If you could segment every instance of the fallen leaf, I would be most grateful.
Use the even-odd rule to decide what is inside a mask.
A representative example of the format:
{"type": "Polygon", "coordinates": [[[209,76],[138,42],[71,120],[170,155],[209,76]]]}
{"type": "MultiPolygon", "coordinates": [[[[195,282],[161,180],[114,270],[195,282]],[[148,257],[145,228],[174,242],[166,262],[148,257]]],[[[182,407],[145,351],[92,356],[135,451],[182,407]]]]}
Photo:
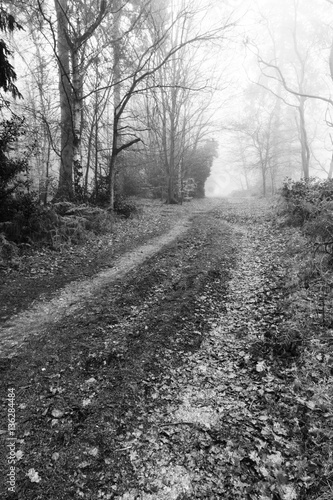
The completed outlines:
{"type": "Polygon", "coordinates": [[[88,454],[95,457],[98,456],[99,451],[98,447],[93,447],[95,448],[91,448],[87,450],[88,454]]]}
{"type": "Polygon", "coordinates": [[[41,478],[38,473],[34,468],[31,468],[26,475],[28,476],[31,482],[34,482],[39,483],[41,480],[41,478]]]}
{"type": "Polygon", "coordinates": [[[60,410],[56,409],[53,409],[51,413],[54,418],[61,418],[64,414],[64,412],[60,410]]]}

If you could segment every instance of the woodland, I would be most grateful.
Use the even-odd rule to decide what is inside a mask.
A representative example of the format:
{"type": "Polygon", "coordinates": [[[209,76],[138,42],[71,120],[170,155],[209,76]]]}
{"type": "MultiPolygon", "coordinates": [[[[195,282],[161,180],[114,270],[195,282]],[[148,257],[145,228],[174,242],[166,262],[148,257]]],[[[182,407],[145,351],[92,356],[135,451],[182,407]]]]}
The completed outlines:
{"type": "Polygon", "coordinates": [[[0,442],[1,498],[8,500],[193,500],[331,500],[333,496],[333,231],[332,46],[333,2],[329,0],[219,0],[30,0],[3,0],[0,4],[0,390],[0,442]]]}
{"type": "Polygon", "coordinates": [[[299,1],[274,3],[264,0],[256,6],[251,2],[221,2],[174,0],[166,3],[158,0],[116,1],[36,1],[28,5],[18,0],[2,3],[1,12],[1,144],[2,166],[0,192],[2,237],[15,244],[30,244],[34,241],[54,247],[93,226],[103,226],[105,221],[95,221],[98,211],[101,219],[117,211],[127,217],[136,209],[131,197],[163,199],[169,205],[210,194],[232,191],[267,196],[275,195],[286,179],[331,178],[333,173],[331,126],[332,49],[330,19],[332,7],[328,0],[316,0],[316,9],[308,2],[299,1]],[[79,204],[85,204],[89,222],[83,215],[84,208],[76,209],[79,204]]]}

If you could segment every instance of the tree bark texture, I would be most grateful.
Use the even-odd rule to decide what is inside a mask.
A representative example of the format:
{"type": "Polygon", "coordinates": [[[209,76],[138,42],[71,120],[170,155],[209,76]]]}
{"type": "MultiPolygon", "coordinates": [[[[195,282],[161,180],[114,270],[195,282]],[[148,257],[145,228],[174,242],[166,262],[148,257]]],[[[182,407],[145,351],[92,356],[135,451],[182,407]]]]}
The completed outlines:
{"type": "Polygon", "coordinates": [[[57,17],[57,53],[58,63],[59,85],[61,132],[60,170],[58,190],[56,195],[56,199],[62,199],[71,200],[73,196],[73,147],[74,139],[72,117],[72,89],[70,79],[70,49],[67,36],[68,26],[67,10],[68,8],[68,0],[55,0],[55,6],[57,17]]]}
{"type": "Polygon", "coordinates": [[[121,61],[120,32],[121,8],[119,0],[115,0],[114,5],[115,12],[114,16],[112,29],[113,33],[113,76],[115,84],[114,89],[113,105],[114,111],[113,131],[112,148],[109,163],[109,174],[108,185],[109,205],[112,210],[114,209],[115,199],[115,186],[118,150],[120,143],[120,135],[119,131],[120,127],[121,111],[120,107],[121,105],[120,82],[121,76],[120,59],[121,61]]]}

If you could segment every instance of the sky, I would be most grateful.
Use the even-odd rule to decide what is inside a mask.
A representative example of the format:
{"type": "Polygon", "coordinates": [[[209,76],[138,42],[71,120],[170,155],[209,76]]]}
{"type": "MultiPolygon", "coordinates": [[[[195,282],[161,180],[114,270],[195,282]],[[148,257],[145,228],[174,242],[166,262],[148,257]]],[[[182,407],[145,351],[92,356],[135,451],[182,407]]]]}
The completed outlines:
{"type": "MultiPolygon", "coordinates": [[[[223,93],[224,104],[217,112],[219,125],[213,133],[219,144],[219,156],[214,162],[211,175],[206,184],[206,195],[211,196],[224,195],[235,189],[242,188],[236,174],[237,166],[233,169],[230,163],[230,137],[225,133],[225,129],[236,118],[244,116],[244,105],[249,105],[244,99],[245,91],[252,82],[263,81],[257,61],[257,53],[264,59],[282,66],[288,84],[293,88],[297,88],[298,59],[293,48],[293,30],[296,25],[297,47],[302,56],[307,54],[304,91],[329,98],[333,89],[328,62],[333,22],[333,6],[326,0],[256,0],[215,2],[213,6],[214,15],[226,5],[234,11],[234,17],[237,21],[237,25],[221,55],[221,68],[227,60],[226,77],[231,83],[223,93]],[[294,1],[298,6],[296,24],[295,19],[294,1]]],[[[328,168],[331,157],[331,131],[325,120],[329,106],[322,102],[310,99],[306,101],[305,117],[311,150],[311,159],[312,175],[322,177],[326,175],[322,168],[328,168]]],[[[282,97],[292,104],[297,104],[297,98],[282,90],[282,97]]],[[[269,79],[264,84],[274,89],[274,81],[269,79]]],[[[220,94],[217,98],[217,108],[222,97],[220,94]]]]}

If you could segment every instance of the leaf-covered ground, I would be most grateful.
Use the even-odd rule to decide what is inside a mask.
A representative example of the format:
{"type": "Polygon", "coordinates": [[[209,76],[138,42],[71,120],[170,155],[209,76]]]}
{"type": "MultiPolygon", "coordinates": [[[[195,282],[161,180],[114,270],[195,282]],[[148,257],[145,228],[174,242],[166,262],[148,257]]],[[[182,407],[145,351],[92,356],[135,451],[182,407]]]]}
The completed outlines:
{"type": "Polygon", "coordinates": [[[56,252],[45,247],[39,250],[26,248],[23,254],[14,259],[5,267],[0,266],[0,320],[4,321],[28,307],[36,300],[48,300],[55,292],[74,280],[82,280],[93,276],[100,270],[112,268],[117,257],[145,243],[154,237],[164,234],[178,222],[186,219],[193,211],[207,209],[215,200],[194,200],[189,204],[168,206],[157,200],[135,200],[138,207],[138,216],[128,219],[115,216],[111,235],[110,233],[98,236],[92,234],[90,239],[81,245],[62,245],[56,252]]]}
{"type": "MultiPolygon", "coordinates": [[[[292,500],[333,498],[332,473],[332,361],[329,348],[330,329],[321,327],[318,315],[305,306],[306,298],[298,280],[300,252],[305,244],[294,230],[277,227],[265,203],[244,200],[236,203],[224,201],[207,213],[195,213],[188,231],[121,279],[98,290],[81,308],[49,328],[42,338],[35,337],[2,367],[3,399],[7,397],[8,386],[16,389],[16,492],[12,494],[4,483],[2,497],[31,500],[90,499],[146,500],[225,499],[292,500]]],[[[5,404],[1,416],[3,445],[7,445],[7,416],[5,404]]],[[[7,453],[1,455],[4,474],[8,470],[7,453]]]]}

